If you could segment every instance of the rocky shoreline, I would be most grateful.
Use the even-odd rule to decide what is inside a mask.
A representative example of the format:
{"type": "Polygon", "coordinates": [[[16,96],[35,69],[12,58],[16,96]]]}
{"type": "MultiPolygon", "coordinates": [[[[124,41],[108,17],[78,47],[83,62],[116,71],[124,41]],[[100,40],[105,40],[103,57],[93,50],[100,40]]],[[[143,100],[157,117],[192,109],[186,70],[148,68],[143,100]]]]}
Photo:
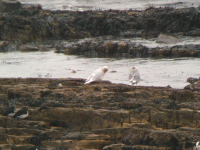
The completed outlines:
{"type": "Polygon", "coordinates": [[[178,45],[170,47],[163,47],[149,48],[140,44],[137,44],[133,42],[123,41],[118,41],[120,42],[114,41],[98,41],[88,40],[83,42],[72,44],[71,45],[64,48],[62,52],[65,54],[70,55],[81,55],[87,57],[117,57],[122,58],[120,57],[127,58],[167,58],[188,57],[194,57],[199,58],[200,56],[200,45],[195,45],[189,44],[191,45],[181,45],[183,46],[178,45]]]}
{"type": "MultiPolygon", "coordinates": [[[[150,87],[132,86],[121,84],[113,84],[108,81],[103,81],[94,83],[87,85],[84,84],[85,79],[72,79],[24,78],[1,78],[0,81],[0,136],[0,146],[4,149],[27,150],[31,148],[37,147],[43,150],[73,149],[78,150],[83,149],[96,149],[113,150],[117,149],[121,150],[128,149],[132,150],[147,149],[165,150],[172,149],[192,149],[200,137],[199,132],[199,128],[200,90],[196,88],[174,89],[170,87],[150,87]],[[29,110],[29,116],[24,119],[15,119],[11,117],[2,116],[6,108],[13,105],[18,109],[27,106],[29,110]]],[[[196,86],[200,79],[189,78],[187,81],[196,86]]]]}
{"type": "MultiPolygon", "coordinates": [[[[200,79],[190,78],[187,80],[190,84],[183,89],[174,89],[169,86],[165,87],[137,86],[131,86],[123,84],[115,84],[108,81],[95,82],[88,85],[84,85],[85,79],[72,79],[68,78],[64,79],[38,78],[0,78],[0,149],[7,150],[47,150],[84,150],[88,149],[119,150],[180,150],[178,149],[192,150],[200,137],[200,124],[199,120],[200,116],[200,79]],[[29,110],[29,114],[27,118],[23,119],[16,119],[3,115],[7,107],[14,106],[18,109],[27,106],[29,110]]],[[[157,38],[159,42],[167,42],[172,39],[170,42],[178,41],[178,36],[200,36],[199,8],[187,8],[183,9],[163,8],[155,8],[151,7],[143,11],[130,10],[122,11],[117,10],[99,11],[87,11],[83,12],[75,11],[57,11],[43,10],[41,5],[23,5],[16,1],[12,1],[0,0],[0,52],[7,52],[15,50],[23,52],[46,51],[53,50],[58,53],[62,53],[68,55],[81,55],[87,57],[117,57],[134,58],[143,57],[160,58],[183,57],[200,57],[200,45],[178,45],[171,47],[162,47],[150,48],[133,42],[121,40],[116,41],[116,36],[119,39],[124,37],[129,38],[135,37],[148,38],[157,38]],[[104,36],[112,38],[104,40],[104,36]],[[164,41],[159,36],[164,35],[164,41]],[[70,44],[65,42],[72,40],[70,44]],[[91,40],[88,38],[99,38],[91,40]],[[81,41],[75,42],[80,39],[84,39],[81,41]]]]}
{"type": "MultiPolygon", "coordinates": [[[[166,47],[148,48],[142,45],[138,45],[135,43],[122,43],[125,41],[115,42],[115,37],[122,38],[127,37],[125,38],[139,37],[148,39],[151,38],[157,38],[162,34],[166,35],[165,39],[160,42],[169,42],[169,36],[177,37],[188,36],[198,37],[200,32],[199,14],[199,8],[187,8],[183,9],[165,8],[158,8],[150,7],[143,11],[131,10],[127,10],[89,11],[80,12],[78,11],[59,11],[43,10],[41,5],[23,5],[18,3],[20,2],[1,0],[0,3],[1,10],[0,15],[0,40],[2,41],[0,44],[0,51],[4,52],[16,50],[21,50],[19,46],[27,45],[39,48],[42,47],[56,49],[56,52],[62,52],[71,55],[83,55],[87,57],[127,57],[131,58],[138,57],[153,57],[157,58],[174,57],[199,57],[200,55],[199,44],[195,45],[179,45],[170,48],[166,47]],[[64,47],[62,42],[65,41],[77,39],[93,38],[95,37],[99,37],[101,41],[89,41],[85,40],[85,42],[72,44],[64,47]],[[106,42],[102,36],[108,36],[114,39],[106,42]],[[13,11],[7,10],[7,7],[11,7],[11,4],[13,8],[13,11]]],[[[170,40],[174,43],[174,38],[170,40]]]]}

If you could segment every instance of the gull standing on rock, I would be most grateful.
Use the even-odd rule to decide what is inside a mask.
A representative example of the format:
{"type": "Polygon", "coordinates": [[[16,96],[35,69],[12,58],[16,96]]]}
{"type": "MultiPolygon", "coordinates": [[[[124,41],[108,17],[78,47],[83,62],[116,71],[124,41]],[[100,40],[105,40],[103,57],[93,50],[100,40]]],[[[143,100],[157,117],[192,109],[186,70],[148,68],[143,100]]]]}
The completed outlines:
{"type": "Polygon", "coordinates": [[[137,67],[131,67],[133,68],[129,70],[129,81],[131,85],[132,85],[136,84],[137,86],[137,84],[140,80],[140,75],[138,70],[137,67]]]}
{"type": "Polygon", "coordinates": [[[88,78],[84,84],[88,84],[94,81],[98,81],[102,79],[107,71],[108,71],[108,67],[106,66],[103,67],[98,69],[91,74],[88,78]]]}

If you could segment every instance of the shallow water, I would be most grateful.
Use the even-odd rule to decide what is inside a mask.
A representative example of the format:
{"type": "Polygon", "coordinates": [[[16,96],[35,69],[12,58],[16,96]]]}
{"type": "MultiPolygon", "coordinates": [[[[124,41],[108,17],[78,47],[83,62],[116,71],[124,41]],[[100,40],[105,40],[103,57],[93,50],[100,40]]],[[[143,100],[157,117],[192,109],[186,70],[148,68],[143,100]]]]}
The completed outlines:
{"type": "Polygon", "coordinates": [[[72,10],[76,11],[77,10],[81,11],[88,10],[103,10],[114,9],[123,10],[132,9],[143,10],[149,7],[149,6],[158,7],[166,7],[164,6],[171,7],[179,8],[192,7],[197,7],[200,5],[200,1],[198,0],[167,0],[169,1],[163,0],[122,0],[124,1],[118,0],[71,0],[24,0],[18,0],[21,2],[25,4],[41,4],[43,7],[43,9],[60,10],[72,10]]]}
{"type": "Polygon", "coordinates": [[[134,66],[137,66],[141,75],[142,80],[137,84],[140,86],[165,86],[169,85],[174,88],[182,88],[188,84],[186,81],[188,77],[200,77],[200,58],[192,58],[170,59],[125,59],[91,58],[86,58],[66,55],[54,53],[54,51],[49,52],[33,52],[23,53],[19,52],[1,53],[0,56],[0,66],[1,70],[0,73],[0,77],[20,77],[24,78],[29,77],[55,78],[82,78],[86,79],[92,72],[98,68],[106,65],[109,66],[109,70],[105,76],[103,80],[108,80],[114,83],[118,83],[129,84],[128,79],[128,70],[134,66]],[[72,69],[76,71],[76,73],[71,73],[72,69]],[[116,73],[112,73],[109,71],[117,71],[116,73]]]}

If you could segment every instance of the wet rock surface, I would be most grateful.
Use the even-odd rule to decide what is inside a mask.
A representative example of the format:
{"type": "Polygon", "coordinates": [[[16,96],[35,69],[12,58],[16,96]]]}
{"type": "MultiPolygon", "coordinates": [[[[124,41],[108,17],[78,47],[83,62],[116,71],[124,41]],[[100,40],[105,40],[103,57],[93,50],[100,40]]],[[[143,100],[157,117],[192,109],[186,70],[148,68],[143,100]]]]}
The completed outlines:
{"type": "Polygon", "coordinates": [[[186,89],[189,89],[195,91],[200,91],[200,78],[197,78],[189,77],[187,80],[188,83],[189,81],[190,85],[188,85],[184,88],[186,89]]]}
{"type": "Polygon", "coordinates": [[[148,48],[147,46],[143,46],[143,45],[128,41],[104,41],[86,40],[86,41],[73,44],[63,48],[64,50],[64,54],[71,55],[82,55],[86,57],[115,57],[136,58],[144,58],[148,57],[155,58],[162,58],[183,57],[200,57],[200,45],[178,45],[171,47],[164,47],[148,48]]]}
{"type": "Polygon", "coordinates": [[[200,90],[174,89],[167,87],[152,87],[132,86],[121,84],[113,84],[107,81],[96,82],[88,85],[84,85],[85,79],[61,79],[39,78],[0,78],[0,146],[4,149],[16,149],[25,150],[37,148],[43,149],[102,149],[106,150],[115,149],[153,149],[192,149],[200,137],[199,123],[200,97],[200,90]],[[29,114],[27,118],[23,119],[15,119],[11,117],[2,116],[7,107],[14,105],[17,110],[26,106],[29,110],[29,114]]]}
{"type": "Polygon", "coordinates": [[[0,3],[0,12],[10,12],[12,10],[13,11],[17,10],[21,8],[21,3],[19,1],[15,0],[1,0],[0,3]]]}
{"type": "Polygon", "coordinates": [[[0,51],[3,52],[11,50],[20,50],[19,46],[24,44],[39,47],[38,42],[43,42],[50,43],[51,47],[56,48],[56,52],[61,53],[72,54],[96,57],[120,56],[121,57],[156,57],[160,58],[165,57],[199,57],[199,45],[176,46],[171,48],[165,47],[156,48],[152,49],[148,49],[144,46],[135,46],[122,42],[115,43],[114,40],[109,43],[102,38],[103,43],[96,42],[88,43],[69,47],[62,47],[54,41],[61,40],[82,39],[92,37],[110,36],[115,37],[127,37],[158,38],[158,41],[170,42],[174,42],[174,39],[179,40],[170,35],[189,36],[199,36],[199,30],[200,26],[199,19],[199,8],[187,8],[183,9],[163,8],[156,8],[150,7],[144,11],[130,10],[87,11],[82,12],[76,11],[57,11],[43,10],[41,5],[23,5],[16,1],[8,1],[2,0],[0,4],[1,7],[6,7],[5,1],[11,5],[16,5],[12,10],[8,11],[1,9],[3,11],[0,15],[0,40],[3,41],[8,42],[8,45],[0,46],[0,51]],[[160,36],[165,35],[164,40],[160,36]],[[169,40],[165,38],[169,37],[173,40],[169,40]],[[89,48],[89,51],[84,48],[89,48]]]}

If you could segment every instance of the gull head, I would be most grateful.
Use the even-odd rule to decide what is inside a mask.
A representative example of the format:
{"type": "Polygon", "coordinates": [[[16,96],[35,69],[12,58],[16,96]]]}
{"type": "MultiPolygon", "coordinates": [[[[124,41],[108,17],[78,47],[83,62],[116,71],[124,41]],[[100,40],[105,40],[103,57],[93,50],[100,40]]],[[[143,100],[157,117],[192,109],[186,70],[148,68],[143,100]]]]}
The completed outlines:
{"type": "Polygon", "coordinates": [[[108,71],[108,68],[109,67],[105,66],[101,68],[101,70],[104,74],[105,73],[108,71]]]}
{"type": "Polygon", "coordinates": [[[132,67],[129,71],[139,70],[137,68],[137,67],[132,67]]]}

